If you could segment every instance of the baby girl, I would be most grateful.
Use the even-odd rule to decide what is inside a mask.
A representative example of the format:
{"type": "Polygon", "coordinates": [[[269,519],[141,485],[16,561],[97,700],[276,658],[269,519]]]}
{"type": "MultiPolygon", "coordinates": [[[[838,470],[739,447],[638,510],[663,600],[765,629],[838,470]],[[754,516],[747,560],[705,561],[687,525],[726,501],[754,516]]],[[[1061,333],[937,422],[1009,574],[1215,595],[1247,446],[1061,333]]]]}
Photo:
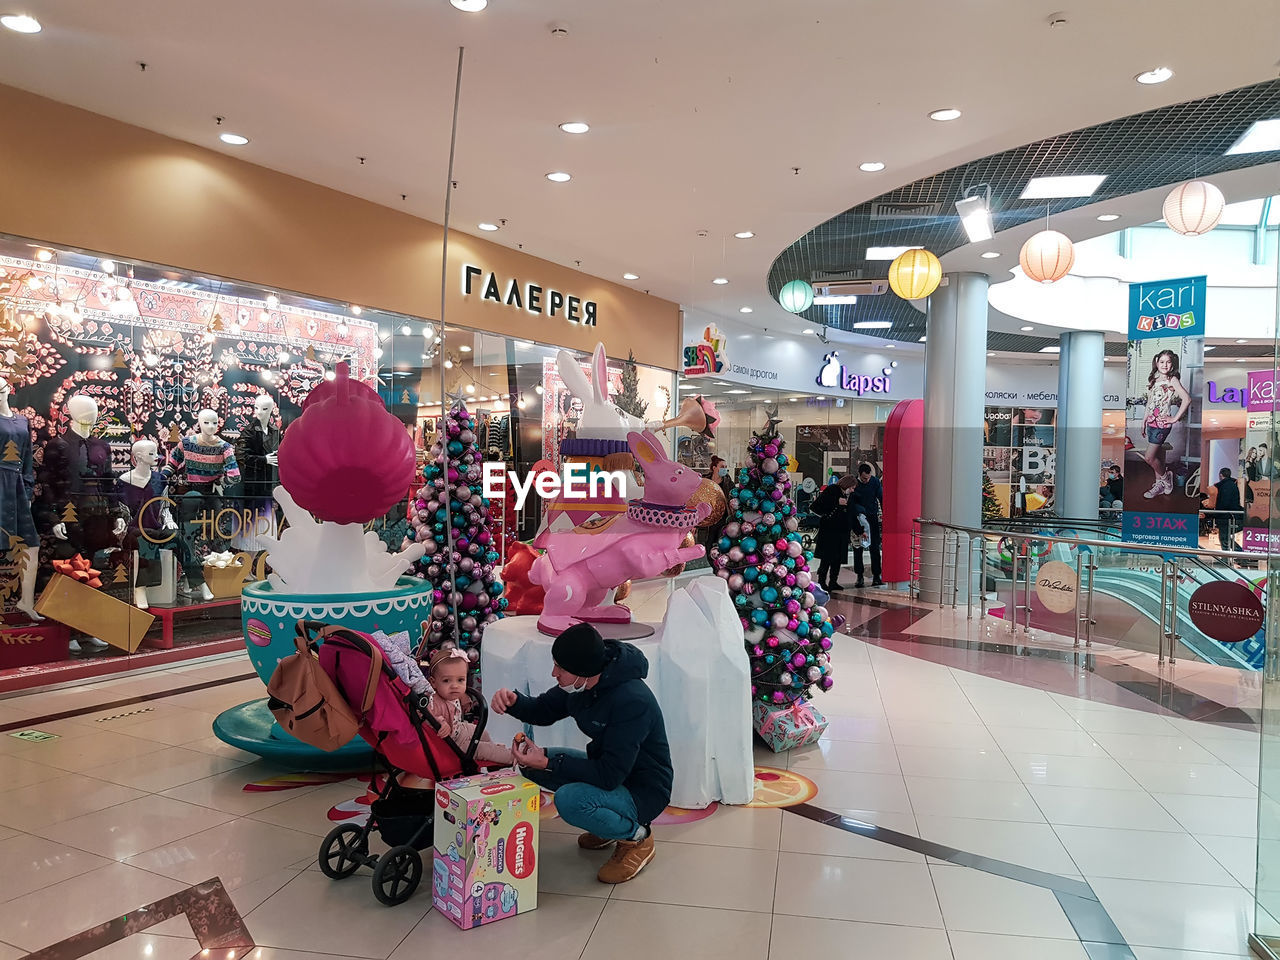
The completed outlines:
{"type": "MultiPolygon", "coordinates": [[[[469,662],[466,653],[456,648],[441,648],[430,655],[427,677],[433,689],[428,708],[440,725],[440,734],[450,738],[463,752],[469,748],[476,725],[462,719],[469,662]]],[[[478,763],[505,766],[515,763],[510,747],[492,742],[486,732],[476,747],[475,758],[478,763]]]]}

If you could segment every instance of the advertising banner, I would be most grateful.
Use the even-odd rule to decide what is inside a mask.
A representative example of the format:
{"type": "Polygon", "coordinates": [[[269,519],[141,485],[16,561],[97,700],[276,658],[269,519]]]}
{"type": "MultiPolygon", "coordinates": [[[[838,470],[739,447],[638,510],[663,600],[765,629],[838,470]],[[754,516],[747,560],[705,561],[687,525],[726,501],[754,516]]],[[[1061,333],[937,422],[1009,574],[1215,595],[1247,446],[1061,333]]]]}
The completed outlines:
{"type": "Polygon", "coordinates": [[[1206,277],[1194,277],[1130,285],[1128,361],[1123,537],[1126,541],[1157,546],[1194,547],[1198,544],[1200,493],[1206,482],[1200,475],[1201,423],[1206,277]]]}
{"type": "Polygon", "coordinates": [[[1271,534],[1269,520],[1274,482],[1280,473],[1275,460],[1276,433],[1273,421],[1273,407],[1276,394],[1276,378],[1274,370],[1249,371],[1246,404],[1246,423],[1241,470],[1245,516],[1240,542],[1244,551],[1260,553],[1276,552],[1280,545],[1280,534],[1271,534]]]}
{"type": "Polygon", "coordinates": [[[984,445],[983,449],[984,499],[992,498],[990,504],[984,503],[984,517],[990,519],[1053,510],[1055,467],[1055,431],[1056,407],[1006,407],[986,406],[984,414],[984,445]]]}

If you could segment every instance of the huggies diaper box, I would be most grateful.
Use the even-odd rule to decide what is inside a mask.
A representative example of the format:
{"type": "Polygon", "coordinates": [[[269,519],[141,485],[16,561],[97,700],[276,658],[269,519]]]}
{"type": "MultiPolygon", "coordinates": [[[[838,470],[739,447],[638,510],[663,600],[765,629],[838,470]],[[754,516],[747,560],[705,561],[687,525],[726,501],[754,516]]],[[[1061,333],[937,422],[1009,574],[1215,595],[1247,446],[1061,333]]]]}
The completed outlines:
{"type": "Polygon", "coordinates": [[[432,892],[434,906],[462,929],[468,929],[537,908],[537,860],[540,800],[539,786],[508,769],[439,783],[435,792],[434,856],[432,892]]]}

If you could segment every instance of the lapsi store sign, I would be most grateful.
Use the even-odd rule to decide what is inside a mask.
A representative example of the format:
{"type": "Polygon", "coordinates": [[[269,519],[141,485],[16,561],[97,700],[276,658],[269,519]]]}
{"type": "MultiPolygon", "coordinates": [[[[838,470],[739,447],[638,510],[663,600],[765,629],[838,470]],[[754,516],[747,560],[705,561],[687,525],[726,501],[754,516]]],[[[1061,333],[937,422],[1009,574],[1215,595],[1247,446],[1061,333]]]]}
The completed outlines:
{"type": "Polygon", "coordinates": [[[592,327],[597,326],[597,302],[531,282],[525,282],[516,277],[498,277],[496,273],[471,264],[463,264],[461,283],[463,296],[475,296],[536,315],[562,319],[571,323],[592,327]]]}

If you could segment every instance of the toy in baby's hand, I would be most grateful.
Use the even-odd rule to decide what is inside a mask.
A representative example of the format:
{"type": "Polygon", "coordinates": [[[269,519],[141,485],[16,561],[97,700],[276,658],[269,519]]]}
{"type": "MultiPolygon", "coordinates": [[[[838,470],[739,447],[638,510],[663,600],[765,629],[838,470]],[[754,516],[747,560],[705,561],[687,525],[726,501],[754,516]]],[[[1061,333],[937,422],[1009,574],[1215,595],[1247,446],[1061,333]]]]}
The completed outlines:
{"type": "Polygon", "coordinates": [[[414,656],[410,636],[406,630],[389,635],[380,630],[370,634],[382,650],[386,661],[401,679],[416,693],[427,693],[431,687],[414,656]]]}

